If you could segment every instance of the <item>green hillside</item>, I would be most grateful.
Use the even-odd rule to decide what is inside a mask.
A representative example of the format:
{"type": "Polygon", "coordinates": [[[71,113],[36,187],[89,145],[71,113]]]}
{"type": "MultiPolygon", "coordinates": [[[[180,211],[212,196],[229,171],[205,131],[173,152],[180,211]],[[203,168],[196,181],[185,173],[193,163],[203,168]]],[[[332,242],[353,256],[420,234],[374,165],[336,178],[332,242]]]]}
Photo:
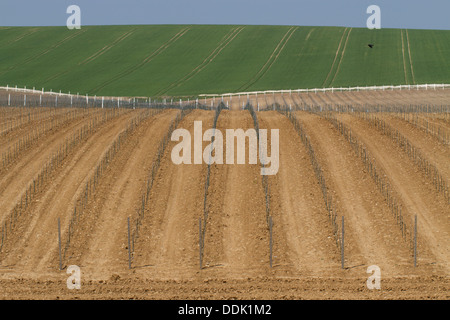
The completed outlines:
{"type": "Polygon", "coordinates": [[[88,26],[78,30],[69,30],[64,27],[24,27],[0,28],[0,86],[6,85],[41,89],[95,95],[136,96],[191,96],[203,93],[222,93],[277,89],[286,89],[394,84],[450,83],[450,31],[385,29],[379,30],[333,27],[247,26],[170,25],[150,26],[88,26]],[[372,49],[368,47],[368,43],[375,44],[372,49]]]}

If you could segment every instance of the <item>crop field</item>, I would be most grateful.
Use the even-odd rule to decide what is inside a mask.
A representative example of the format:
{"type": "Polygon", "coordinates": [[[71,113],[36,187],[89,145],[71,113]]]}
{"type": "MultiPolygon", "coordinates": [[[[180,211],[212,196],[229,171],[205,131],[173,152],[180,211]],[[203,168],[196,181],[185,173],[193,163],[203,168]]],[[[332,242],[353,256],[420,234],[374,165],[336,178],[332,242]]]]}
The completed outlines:
{"type": "MultiPolygon", "coordinates": [[[[58,100],[53,96],[29,96],[11,91],[0,91],[0,238],[0,298],[29,299],[434,299],[448,299],[450,284],[450,111],[449,107],[450,89],[434,90],[404,90],[269,94],[201,101],[192,105],[162,104],[147,101],[137,105],[89,100],[58,100]],[[260,175],[261,164],[174,164],[170,154],[178,143],[170,138],[175,129],[184,128],[195,140],[195,121],[202,121],[202,133],[211,128],[224,132],[228,129],[279,129],[279,171],[275,176],[260,175]],[[68,290],[66,269],[72,265],[80,266],[81,290],[68,290]],[[366,285],[368,267],[374,265],[381,269],[381,290],[370,290],[366,285]]],[[[222,28],[224,43],[247,30],[222,28]]],[[[167,27],[167,33],[183,35],[183,28],[167,27]]],[[[130,28],[128,38],[140,33],[130,28]]],[[[116,45],[127,41],[127,35],[123,35],[116,45]]],[[[286,29],[272,31],[275,38],[286,29]]],[[[285,40],[301,35],[290,32],[285,40]]],[[[209,141],[202,141],[202,149],[207,147],[209,141]]]]}
{"type": "Polygon", "coordinates": [[[177,97],[265,90],[334,87],[438,83],[449,83],[450,31],[391,29],[371,30],[359,28],[274,26],[151,25],[147,26],[86,26],[79,30],[69,30],[64,27],[16,27],[0,29],[0,86],[22,87],[68,92],[101,96],[177,97]],[[372,49],[368,47],[368,43],[375,44],[372,49]]]}
{"type": "Polygon", "coordinates": [[[87,26],[69,31],[66,27],[0,27],[0,299],[449,299],[450,276],[450,31],[325,27],[218,25],[134,25],[126,26],[87,26]],[[81,289],[69,290],[67,280],[73,265],[81,271],[81,289]],[[379,270],[380,288],[369,287],[373,270],[379,270]],[[228,139],[228,132],[241,130],[249,137],[228,139]],[[276,166],[274,175],[261,174],[276,166]],[[181,140],[193,149],[180,149],[181,140]],[[221,151],[234,150],[222,158],[221,151]]]}

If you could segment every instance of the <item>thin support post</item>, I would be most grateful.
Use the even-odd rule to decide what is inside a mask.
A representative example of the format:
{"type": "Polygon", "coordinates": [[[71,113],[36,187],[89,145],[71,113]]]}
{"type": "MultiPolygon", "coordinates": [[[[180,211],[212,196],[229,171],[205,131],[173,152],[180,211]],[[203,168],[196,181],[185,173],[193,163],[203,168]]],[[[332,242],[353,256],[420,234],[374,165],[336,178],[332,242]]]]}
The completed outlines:
{"type": "Polygon", "coordinates": [[[200,271],[202,268],[202,262],[203,252],[202,233],[202,220],[203,219],[199,218],[199,255],[200,271]]]}
{"type": "Polygon", "coordinates": [[[414,234],[414,267],[418,266],[417,265],[417,214],[415,217],[414,234]]]}
{"type": "Polygon", "coordinates": [[[273,217],[269,216],[269,233],[270,237],[269,241],[270,261],[270,268],[272,268],[273,264],[273,223],[272,218],[273,217]]]}
{"type": "Polygon", "coordinates": [[[61,245],[61,231],[60,222],[60,218],[58,218],[58,238],[59,254],[59,270],[62,270],[62,262],[61,245]]]}
{"type": "Polygon", "coordinates": [[[341,248],[341,266],[343,270],[344,268],[344,259],[345,255],[344,254],[344,245],[345,229],[344,220],[344,216],[342,216],[342,231],[341,248]]]}
{"type": "Polygon", "coordinates": [[[128,234],[128,264],[130,270],[131,268],[131,248],[130,239],[131,241],[130,236],[130,219],[128,216],[127,220],[128,234]]]}

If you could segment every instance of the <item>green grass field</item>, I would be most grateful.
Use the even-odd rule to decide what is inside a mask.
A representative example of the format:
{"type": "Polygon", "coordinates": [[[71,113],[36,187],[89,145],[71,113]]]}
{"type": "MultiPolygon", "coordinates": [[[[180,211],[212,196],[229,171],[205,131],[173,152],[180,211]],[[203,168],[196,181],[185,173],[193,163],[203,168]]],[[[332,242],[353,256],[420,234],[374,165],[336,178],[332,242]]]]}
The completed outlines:
{"type": "Polygon", "coordinates": [[[24,27],[0,28],[0,85],[23,87],[95,95],[163,97],[161,96],[193,96],[204,93],[223,93],[261,90],[402,84],[450,83],[450,31],[385,29],[375,30],[335,27],[244,26],[166,25],[162,26],[86,26],[79,30],[69,30],[64,27],[24,27]],[[373,49],[368,47],[369,42],[375,45],[373,49]]]}

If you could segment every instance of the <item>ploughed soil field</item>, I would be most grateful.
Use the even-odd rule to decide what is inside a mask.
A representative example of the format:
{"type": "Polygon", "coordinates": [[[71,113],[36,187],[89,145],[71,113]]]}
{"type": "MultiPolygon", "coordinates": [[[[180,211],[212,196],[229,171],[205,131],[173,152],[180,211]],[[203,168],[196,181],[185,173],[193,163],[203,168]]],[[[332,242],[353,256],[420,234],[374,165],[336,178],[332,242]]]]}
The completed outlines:
{"type": "Polygon", "coordinates": [[[257,97],[235,101],[212,108],[138,108],[0,107],[0,215],[1,229],[0,274],[0,299],[373,299],[449,299],[450,279],[450,113],[447,90],[437,92],[413,92],[407,103],[401,105],[402,95],[407,99],[408,92],[338,93],[257,97]],[[260,153],[256,164],[250,161],[252,138],[245,139],[245,162],[238,164],[238,139],[228,140],[226,133],[229,129],[267,129],[267,136],[258,134],[259,141],[266,139],[272,166],[278,151],[278,172],[263,177],[260,153]],[[172,138],[175,129],[182,129],[191,146],[190,163],[175,164],[172,156],[182,140],[172,138]],[[211,142],[207,138],[212,128],[222,133],[223,139],[214,139],[215,160],[222,151],[224,163],[207,163],[204,156],[211,142]],[[67,285],[69,266],[79,266],[82,288],[70,290],[67,285]],[[379,271],[380,287],[370,289],[367,283],[374,274],[371,265],[379,271]],[[226,161],[225,151],[230,144],[236,146],[233,161],[226,161]]]}

